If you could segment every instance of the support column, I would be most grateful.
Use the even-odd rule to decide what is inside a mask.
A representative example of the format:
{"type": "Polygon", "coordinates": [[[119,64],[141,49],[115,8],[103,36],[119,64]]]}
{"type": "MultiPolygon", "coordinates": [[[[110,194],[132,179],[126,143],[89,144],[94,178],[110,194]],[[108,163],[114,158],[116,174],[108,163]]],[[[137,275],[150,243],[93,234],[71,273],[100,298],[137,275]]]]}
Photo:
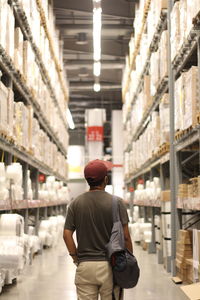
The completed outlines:
{"type": "Polygon", "coordinates": [[[168,59],[169,73],[169,89],[170,111],[170,179],[171,201],[171,255],[171,268],[172,276],[176,275],[176,248],[177,226],[177,217],[176,196],[177,196],[176,189],[177,185],[176,170],[176,166],[175,147],[174,143],[175,131],[175,109],[174,92],[174,88],[175,76],[171,61],[171,12],[174,4],[174,0],[168,0],[168,51],[169,55],[168,59]]]}

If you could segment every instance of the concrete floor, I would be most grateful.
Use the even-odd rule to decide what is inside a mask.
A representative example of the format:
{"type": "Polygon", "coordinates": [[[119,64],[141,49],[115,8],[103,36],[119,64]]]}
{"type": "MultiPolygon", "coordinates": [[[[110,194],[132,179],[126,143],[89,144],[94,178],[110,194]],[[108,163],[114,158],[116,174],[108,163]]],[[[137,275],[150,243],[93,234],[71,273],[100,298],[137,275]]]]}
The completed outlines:
{"type": "MultiPolygon", "coordinates": [[[[0,296],[0,300],[76,300],[76,294],[75,287],[73,283],[74,279],[75,268],[70,257],[66,254],[67,253],[63,242],[57,248],[44,250],[42,255],[38,255],[35,257],[32,265],[27,267],[20,276],[16,285],[5,288],[3,293],[0,296]]],[[[125,291],[125,300],[183,300],[187,300],[187,298],[180,289],[180,287],[175,285],[170,279],[170,275],[165,272],[162,265],[157,264],[155,255],[150,255],[143,251],[140,246],[134,245],[134,250],[135,254],[138,259],[141,269],[141,276],[139,284],[136,288],[125,291]]]]}

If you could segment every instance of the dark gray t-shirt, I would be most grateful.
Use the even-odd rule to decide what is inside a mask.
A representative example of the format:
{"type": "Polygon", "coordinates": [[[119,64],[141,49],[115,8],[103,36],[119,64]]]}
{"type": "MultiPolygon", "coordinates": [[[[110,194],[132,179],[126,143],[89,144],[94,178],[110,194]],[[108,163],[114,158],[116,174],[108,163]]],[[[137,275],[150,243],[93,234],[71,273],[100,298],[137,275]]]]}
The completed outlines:
{"type": "MultiPolygon", "coordinates": [[[[113,224],[112,215],[112,195],[104,191],[96,190],[94,191],[89,191],[79,196],[73,201],[69,205],[65,224],[65,228],[72,231],[76,231],[78,246],[78,255],[79,261],[98,261],[107,260],[106,255],[105,246],[109,241],[113,224]]],[[[120,218],[123,225],[128,224],[128,216],[127,211],[122,199],[118,197],[119,203],[119,208],[120,218]]]]}

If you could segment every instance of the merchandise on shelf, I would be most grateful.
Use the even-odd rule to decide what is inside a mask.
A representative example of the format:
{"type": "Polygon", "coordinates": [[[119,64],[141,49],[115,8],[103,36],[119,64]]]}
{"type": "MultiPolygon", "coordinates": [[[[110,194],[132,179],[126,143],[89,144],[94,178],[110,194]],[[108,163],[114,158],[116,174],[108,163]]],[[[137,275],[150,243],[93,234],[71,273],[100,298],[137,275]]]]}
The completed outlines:
{"type": "Polygon", "coordinates": [[[0,163],[0,207],[4,207],[8,203],[9,197],[9,189],[7,185],[6,178],[6,174],[5,165],[4,163],[0,163]]]}
{"type": "Polygon", "coordinates": [[[169,95],[167,94],[166,93],[163,97],[159,106],[160,124],[160,144],[168,143],[169,141],[170,124],[170,120],[169,111],[170,111],[169,106],[169,95]]]}
{"type": "Polygon", "coordinates": [[[144,188],[144,184],[139,184],[137,185],[137,189],[135,190],[134,199],[134,204],[138,205],[155,206],[160,206],[160,195],[161,193],[160,180],[158,177],[154,177],[152,181],[147,180],[144,188]]]}
{"type": "Polygon", "coordinates": [[[200,2],[197,0],[192,1],[190,0],[183,0],[175,2],[175,3],[173,7],[171,15],[172,29],[171,39],[172,51],[172,62],[178,53],[181,47],[184,43],[185,41],[188,37],[193,27],[193,23],[192,22],[193,20],[197,15],[200,10],[200,2]]]}
{"type": "Polygon", "coordinates": [[[136,223],[132,224],[129,225],[131,237],[134,242],[141,242],[150,243],[151,241],[151,223],[144,223],[144,219],[142,218],[140,218],[136,223]]]}
{"type": "Polygon", "coordinates": [[[6,170],[7,186],[9,188],[11,188],[11,199],[14,201],[18,201],[23,199],[23,192],[22,181],[23,175],[22,166],[18,163],[12,163],[12,164],[7,166],[6,170]]]}
{"type": "Polygon", "coordinates": [[[183,130],[188,128],[191,126],[195,127],[197,122],[196,119],[196,115],[198,111],[200,111],[199,95],[198,86],[198,67],[193,66],[186,72],[182,73],[175,83],[175,129],[178,130],[183,130]]]}
{"type": "Polygon", "coordinates": [[[54,202],[55,204],[56,202],[63,203],[61,202],[66,203],[70,200],[68,187],[63,185],[63,182],[59,181],[56,181],[54,176],[48,176],[46,180],[46,183],[41,184],[39,191],[39,200],[44,201],[48,203],[54,202]]]}
{"type": "Polygon", "coordinates": [[[58,242],[58,239],[61,237],[65,220],[63,216],[59,216],[55,217],[53,216],[46,220],[42,220],[40,223],[38,235],[41,242],[42,246],[47,246],[49,247],[56,246],[58,242]]]}
{"type": "MultiPolygon", "coordinates": [[[[15,67],[20,73],[25,81],[26,84],[29,89],[29,93],[34,97],[34,100],[40,108],[45,118],[49,121],[51,128],[65,148],[67,148],[68,142],[68,134],[63,122],[66,118],[65,113],[67,109],[67,105],[58,77],[54,62],[50,54],[49,42],[44,32],[44,39],[43,43],[45,46],[42,52],[43,58],[46,62],[46,69],[49,73],[49,77],[63,118],[62,120],[58,112],[58,110],[55,104],[50,91],[46,84],[46,78],[43,80],[32,46],[29,40],[24,40],[20,27],[14,28],[14,19],[13,8],[5,1],[1,1],[0,12],[0,22],[2,22],[1,28],[5,28],[0,32],[0,44],[13,62],[15,67]]],[[[32,23],[31,30],[36,31],[35,37],[38,42],[40,34],[40,28],[44,31],[43,26],[40,27],[40,17],[37,8],[36,1],[26,2],[28,1],[21,1],[21,4],[27,13],[28,19],[32,23]],[[37,29],[39,24],[39,30],[37,29]],[[30,10],[30,5],[32,6],[30,10]]],[[[57,38],[57,32],[54,36],[55,44],[61,45],[60,44],[57,38]]],[[[60,51],[59,47],[55,47],[60,55],[60,51]]],[[[43,48],[38,45],[38,50],[43,48]]],[[[51,15],[52,21],[54,17],[51,15]]],[[[60,75],[63,72],[59,71],[60,75]]],[[[62,55],[61,60],[62,62],[62,55]]]]}
{"type": "Polygon", "coordinates": [[[177,245],[176,254],[176,262],[177,272],[177,276],[185,282],[187,279],[189,274],[187,274],[187,266],[186,259],[192,259],[193,255],[192,244],[192,231],[186,230],[179,230],[177,245]]]}
{"type": "Polygon", "coordinates": [[[178,189],[178,194],[177,205],[179,208],[190,209],[200,209],[200,201],[199,203],[200,195],[200,175],[199,177],[191,178],[188,183],[179,184],[178,189]]]}
{"type": "MultiPolygon", "coordinates": [[[[25,106],[23,102],[14,102],[12,89],[6,88],[4,84],[0,81],[0,94],[1,98],[0,107],[0,131],[4,133],[8,136],[13,138],[17,146],[21,147],[30,153],[39,161],[52,169],[64,177],[67,177],[67,166],[66,161],[64,155],[59,152],[56,145],[50,141],[50,139],[45,132],[41,129],[38,121],[33,116],[33,108],[30,106],[25,106]]],[[[68,136],[63,133],[66,132],[58,129],[61,128],[62,130],[62,124],[58,122],[59,119],[51,117],[51,122],[59,133],[60,139],[62,138],[63,144],[65,148],[67,148],[68,142],[68,136]]],[[[51,115],[50,110],[48,115],[51,115]]]]}
{"type": "Polygon", "coordinates": [[[161,35],[160,46],[160,58],[159,63],[160,75],[160,79],[162,79],[167,76],[168,76],[168,56],[169,58],[168,49],[168,30],[164,30],[161,35]]]}

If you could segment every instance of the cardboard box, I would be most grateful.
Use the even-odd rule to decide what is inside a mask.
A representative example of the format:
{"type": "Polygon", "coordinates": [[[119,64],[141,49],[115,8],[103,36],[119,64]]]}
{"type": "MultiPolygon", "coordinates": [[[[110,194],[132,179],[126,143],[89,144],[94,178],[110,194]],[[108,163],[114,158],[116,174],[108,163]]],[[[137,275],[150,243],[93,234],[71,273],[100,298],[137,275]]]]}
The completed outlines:
{"type": "Polygon", "coordinates": [[[170,190],[164,190],[166,191],[161,191],[161,200],[162,202],[166,202],[171,201],[170,194],[170,190]]]}
{"type": "Polygon", "coordinates": [[[21,30],[18,26],[16,29],[15,27],[15,53],[14,60],[15,66],[22,74],[23,72],[23,35],[21,30]]]}
{"type": "Polygon", "coordinates": [[[195,283],[193,284],[181,287],[182,290],[187,296],[190,300],[200,300],[200,283],[195,283]]]}

